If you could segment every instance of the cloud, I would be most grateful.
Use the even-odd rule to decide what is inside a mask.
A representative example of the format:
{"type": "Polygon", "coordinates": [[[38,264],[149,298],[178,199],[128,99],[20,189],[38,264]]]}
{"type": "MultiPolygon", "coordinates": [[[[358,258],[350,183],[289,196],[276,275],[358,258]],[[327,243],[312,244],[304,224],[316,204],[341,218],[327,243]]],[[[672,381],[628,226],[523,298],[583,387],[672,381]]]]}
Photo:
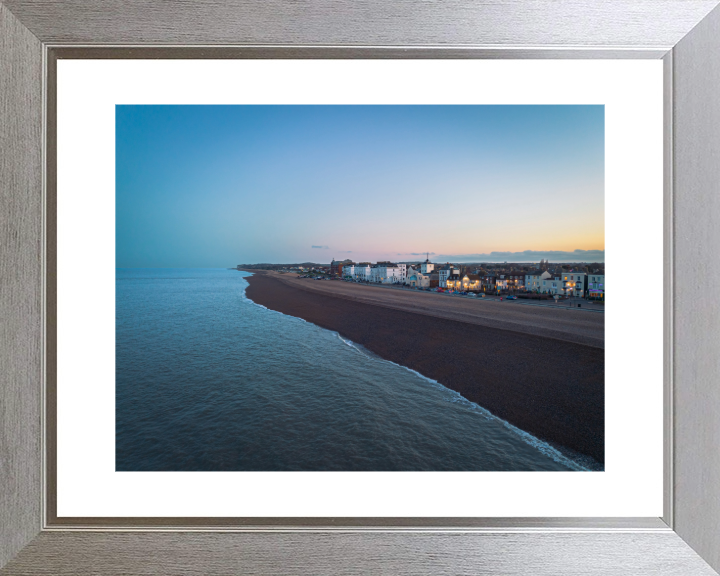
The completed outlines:
{"type": "MultiPolygon", "coordinates": [[[[420,253],[397,253],[397,255],[407,255],[420,256],[428,254],[427,252],[422,252],[420,253]]],[[[434,255],[437,254],[433,252],[429,252],[429,255],[434,255]]]]}
{"type": "Polygon", "coordinates": [[[329,247],[328,246],[312,245],[311,248],[314,249],[329,249],[329,247]]]}
{"type": "Polygon", "coordinates": [[[340,253],[352,253],[352,251],[348,251],[350,250],[346,251],[340,251],[340,253]]]}
{"type": "Polygon", "coordinates": [[[438,255],[436,260],[441,261],[468,262],[537,262],[540,260],[548,260],[552,262],[587,262],[589,263],[605,261],[605,250],[587,250],[559,251],[549,250],[545,251],[529,250],[518,252],[504,252],[494,251],[489,253],[444,255],[438,255]]]}

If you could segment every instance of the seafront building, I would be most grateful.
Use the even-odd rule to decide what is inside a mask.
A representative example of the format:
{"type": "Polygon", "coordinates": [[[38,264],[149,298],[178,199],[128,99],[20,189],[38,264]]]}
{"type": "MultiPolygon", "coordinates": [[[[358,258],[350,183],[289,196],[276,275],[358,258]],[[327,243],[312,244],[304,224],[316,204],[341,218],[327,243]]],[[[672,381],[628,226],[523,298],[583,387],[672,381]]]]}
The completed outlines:
{"type": "Polygon", "coordinates": [[[604,299],[604,275],[590,274],[588,277],[588,295],[592,298],[597,298],[604,299]]]}
{"type": "MultiPolygon", "coordinates": [[[[540,280],[540,285],[537,291],[542,294],[583,297],[587,295],[587,281],[588,275],[583,272],[567,272],[553,277],[540,280]]],[[[598,278],[601,276],[593,275],[598,278]]]]}
{"type": "Polygon", "coordinates": [[[522,272],[511,272],[511,273],[496,275],[496,288],[502,290],[521,290],[524,288],[525,276],[522,272]]]}
{"type": "MultiPolygon", "coordinates": [[[[456,267],[448,262],[440,267],[428,259],[416,266],[383,261],[375,263],[365,262],[355,263],[350,260],[338,261],[333,260],[330,266],[331,273],[352,280],[384,284],[404,285],[417,288],[436,288],[462,291],[491,293],[516,292],[526,292],[556,296],[587,297],[597,299],[604,299],[604,276],[602,266],[596,265],[592,270],[585,266],[580,266],[580,270],[574,270],[558,265],[553,272],[540,268],[530,271],[525,267],[514,265],[484,265],[495,272],[489,273],[483,268],[456,267]],[[475,273],[467,273],[471,270],[475,273]]],[[[547,263],[543,263],[543,267],[547,269],[547,263]]]]}
{"type": "Polygon", "coordinates": [[[587,291],[587,274],[583,272],[567,272],[569,273],[564,273],[560,276],[562,284],[562,294],[569,296],[584,297],[587,291]]]}
{"type": "Polygon", "coordinates": [[[550,273],[546,270],[535,270],[525,275],[525,286],[526,290],[534,292],[540,292],[541,281],[550,279],[552,277],[550,273]]]}
{"type": "Polygon", "coordinates": [[[447,281],[450,276],[454,274],[459,274],[458,270],[451,264],[447,263],[446,265],[438,270],[439,282],[439,287],[443,288],[447,288],[447,281]]]}
{"type": "Polygon", "coordinates": [[[354,278],[364,281],[370,281],[371,277],[371,268],[372,266],[370,262],[363,262],[358,264],[355,268],[354,273],[354,278]]]}
{"type": "Polygon", "coordinates": [[[538,293],[545,294],[558,295],[562,292],[559,287],[560,285],[560,277],[550,277],[541,281],[541,286],[538,293]]]}
{"type": "Polygon", "coordinates": [[[412,287],[425,288],[430,288],[430,276],[418,271],[413,271],[411,275],[408,276],[407,280],[407,284],[412,287]]]}
{"type": "Polygon", "coordinates": [[[397,284],[405,284],[407,264],[397,264],[385,261],[383,262],[379,262],[375,265],[371,267],[371,282],[397,284]]]}
{"type": "Polygon", "coordinates": [[[486,274],[484,275],[480,275],[481,285],[481,290],[484,292],[493,292],[497,290],[496,285],[497,276],[493,274],[486,274]]]}
{"type": "Polygon", "coordinates": [[[425,262],[421,264],[421,270],[420,270],[422,274],[429,274],[434,271],[435,267],[434,263],[429,262],[429,255],[428,255],[425,262]]]}
{"type": "Polygon", "coordinates": [[[356,264],[347,264],[342,267],[342,276],[350,279],[370,282],[392,284],[405,284],[407,264],[397,264],[384,261],[373,264],[367,262],[363,262],[356,264]]]}
{"type": "Polygon", "coordinates": [[[337,261],[333,258],[330,266],[330,270],[329,270],[331,274],[336,274],[340,276],[344,276],[343,268],[347,266],[353,266],[354,264],[351,259],[346,259],[342,261],[337,261]]]}
{"type": "Polygon", "coordinates": [[[461,277],[459,275],[450,277],[447,281],[447,288],[449,289],[465,291],[480,291],[481,287],[481,281],[480,276],[473,274],[466,274],[461,277]]]}

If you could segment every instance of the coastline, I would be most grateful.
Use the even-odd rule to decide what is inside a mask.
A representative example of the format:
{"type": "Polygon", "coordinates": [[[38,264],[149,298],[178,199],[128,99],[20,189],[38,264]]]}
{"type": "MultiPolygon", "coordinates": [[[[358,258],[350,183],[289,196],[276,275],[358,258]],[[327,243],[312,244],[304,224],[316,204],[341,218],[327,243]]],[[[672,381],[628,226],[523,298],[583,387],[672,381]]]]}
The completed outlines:
{"type": "Polygon", "coordinates": [[[465,322],[424,313],[422,307],[404,310],[350,299],[288,285],[275,275],[249,269],[253,276],[245,278],[249,285],[245,292],[248,298],[272,310],[297,317],[339,334],[382,358],[411,369],[440,383],[513,425],[553,445],[560,445],[604,464],[604,348],[535,334],[465,322]]]}

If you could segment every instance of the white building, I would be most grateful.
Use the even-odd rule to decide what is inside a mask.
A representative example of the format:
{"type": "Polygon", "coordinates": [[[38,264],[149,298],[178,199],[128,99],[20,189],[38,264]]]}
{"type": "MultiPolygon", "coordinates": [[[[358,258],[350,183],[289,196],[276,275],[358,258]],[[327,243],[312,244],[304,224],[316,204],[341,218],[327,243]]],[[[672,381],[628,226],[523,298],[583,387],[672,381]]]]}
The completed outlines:
{"type": "Polygon", "coordinates": [[[429,261],[429,256],[424,263],[421,264],[421,270],[420,268],[421,273],[425,275],[429,274],[435,270],[435,264],[434,264],[429,261]]]}
{"type": "Polygon", "coordinates": [[[451,274],[444,277],[444,285],[440,286],[447,289],[451,289],[458,284],[461,280],[460,274],[458,269],[454,269],[451,274]]]}
{"type": "Polygon", "coordinates": [[[549,278],[540,280],[541,284],[539,292],[544,293],[565,296],[573,296],[584,297],[587,290],[586,286],[587,282],[587,274],[583,272],[563,272],[562,274],[549,278]]]}
{"type": "Polygon", "coordinates": [[[552,277],[550,273],[546,271],[537,270],[525,275],[525,289],[529,291],[540,291],[541,283],[542,280],[546,280],[552,277]]]}
{"type": "Polygon", "coordinates": [[[559,277],[552,277],[540,280],[540,286],[539,293],[550,294],[554,295],[557,294],[562,294],[561,282],[559,277]]]}
{"type": "Polygon", "coordinates": [[[377,264],[371,267],[371,282],[397,284],[405,283],[406,275],[406,264],[397,264],[389,262],[378,262],[377,264]]]}
{"type": "Polygon", "coordinates": [[[429,287],[430,281],[429,275],[422,274],[422,272],[413,271],[407,278],[407,284],[414,287],[420,287],[422,288],[429,287]]]}
{"type": "Polygon", "coordinates": [[[343,276],[351,278],[355,280],[371,282],[398,284],[404,283],[406,279],[406,265],[387,262],[379,262],[373,265],[367,262],[363,262],[358,264],[343,266],[343,276]]]}
{"type": "Polygon", "coordinates": [[[584,297],[586,295],[587,273],[583,272],[565,272],[560,275],[560,279],[562,283],[562,294],[570,296],[584,297]]]}
{"type": "Polygon", "coordinates": [[[448,277],[454,274],[458,274],[460,272],[453,265],[448,264],[438,270],[439,282],[439,287],[443,288],[447,288],[447,283],[448,277]]]}
{"type": "Polygon", "coordinates": [[[396,264],[392,269],[388,268],[387,270],[388,278],[393,278],[392,282],[401,284],[405,283],[407,272],[407,264],[396,264]]]}
{"type": "Polygon", "coordinates": [[[604,286],[604,275],[592,274],[588,274],[588,286],[587,291],[589,296],[595,298],[604,298],[605,287],[604,286]]]}
{"type": "Polygon", "coordinates": [[[368,261],[354,265],[353,268],[353,272],[351,275],[353,279],[357,280],[366,281],[370,281],[371,275],[371,265],[368,261]]]}

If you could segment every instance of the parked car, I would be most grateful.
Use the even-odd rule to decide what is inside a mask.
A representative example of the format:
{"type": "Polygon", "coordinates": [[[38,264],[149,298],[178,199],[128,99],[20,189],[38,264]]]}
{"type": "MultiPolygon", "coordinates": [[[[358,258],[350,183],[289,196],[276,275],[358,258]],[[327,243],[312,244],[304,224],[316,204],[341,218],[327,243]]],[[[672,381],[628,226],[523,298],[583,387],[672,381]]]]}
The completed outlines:
{"type": "Polygon", "coordinates": [[[517,300],[517,296],[507,296],[506,300],[517,300]]]}

